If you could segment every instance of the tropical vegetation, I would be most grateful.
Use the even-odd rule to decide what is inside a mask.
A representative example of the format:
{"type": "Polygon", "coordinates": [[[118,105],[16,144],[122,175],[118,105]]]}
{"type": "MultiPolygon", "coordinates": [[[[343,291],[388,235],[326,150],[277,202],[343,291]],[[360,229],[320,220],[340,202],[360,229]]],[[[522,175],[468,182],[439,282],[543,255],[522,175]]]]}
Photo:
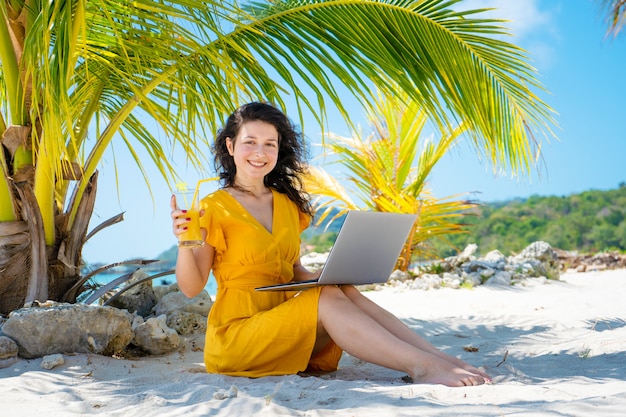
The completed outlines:
{"type": "MultiPolygon", "coordinates": [[[[450,236],[447,242],[438,238],[427,243],[439,258],[456,255],[469,244],[477,244],[479,253],[483,255],[492,250],[499,250],[506,255],[518,253],[534,241],[541,240],[547,242],[554,248],[586,254],[594,254],[600,252],[617,251],[626,254],[626,182],[620,184],[617,189],[605,190],[592,190],[564,196],[532,196],[528,198],[503,201],[479,203],[463,217],[467,233],[450,236]]],[[[306,230],[302,237],[303,253],[312,252],[324,253],[330,249],[337,235],[341,221],[329,222],[340,209],[335,209],[324,221],[306,230]]],[[[170,270],[176,265],[177,247],[173,246],[156,256],[161,262],[144,267],[145,271],[160,272],[170,270]]],[[[88,270],[95,270],[105,265],[90,265],[88,270]]],[[[133,271],[129,266],[122,266],[124,272],[133,271]]]]}
{"type": "Polygon", "coordinates": [[[506,254],[518,253],[530,243],[540,240],[548,242],[553,248],[584,253],[595,253],[605,251],[613,251],[626,252],[626,183],[621,183],[618,188],[610,190],[592,190],[565,196],[533,196],[523,199],[483,204],[472,210],[472,216],[465,217],[469,233],[465,235],[454,235],[449,238],[451,245],[432,242],[441,257],[453,255],[470,243],[476,243],[479,251],[484,254],[491,250],[497,249],[506,254]]]}
{"type": "Polygon", "coordinates": [[[330,168],[312,167],[305,183],[306,189],[316,197],[317,223],[322,223],[331,215],[330,221],[345,214],[349,210],[358,210],[418,214],[411,237],[400,255],[396,269],[407,270],[417,250],[421,257],[435,256],[424,242],[437,238],[445,240],[452,235],[465,232],[460,221],[466,211],[474,207],[473,202],[458,197],[436,198],[429,192],[427,180],[432,170],[440,159],[463,138],[465,126],[447,127],[436,140],[425,132],[428,119],[418,102],[410,100],[408,95],[399,93],[393,96],[378,95],[378,99],[368,111],[368,118],[372,131],[368,136],[356,130],[352,137],[343,137],[330,133],[323,144],[327,150],[321,155],[335,163],[326,163],[330,168]],[[345,174],[342,178],[328,174],[333,165],[339,165],[345,174]]]}
{"type": "Polygon", "coordinates": [[[544,134],[550,135],[552,110],[538,97],[542,90],[523,50],[503,39],[508,33],[500,21],[482,18],[479,10],[458,10],[463,5],[455,0],[376,0],[238,2],[211,0],[64,1],[0,0],[0,158],[0,313],[5,313],[34,300],[75,300],[86,287],[76,284],[81,281],[81,251],[86,240],[103,227],[121,220],[121,215],[88,231],[97,189],[97,173],[106,151],[116,145],[134,158],[139,173],[145,175],[144,162],[154,165],[170,185],[178,181],[170,158],[174,149],[184,150],[190,165],[200,168],[211,157],[205,153],[208,142],[226,114],[246,100],[268,100],[284,108],[289,98],[291,116],[298,118],[307,110],[316,115],[321,126],[325,126],[328,106],[349,118],[343,103],[344,89],[363,103],[369,102],[374,86],[385,94],[405,91],[440,128],[462,122],[470,139],[489,161],[497,161],[515,171],[530,171],[544,134]],[[141,151],[147,153],[149,161],[140,160],[141,151]]]}

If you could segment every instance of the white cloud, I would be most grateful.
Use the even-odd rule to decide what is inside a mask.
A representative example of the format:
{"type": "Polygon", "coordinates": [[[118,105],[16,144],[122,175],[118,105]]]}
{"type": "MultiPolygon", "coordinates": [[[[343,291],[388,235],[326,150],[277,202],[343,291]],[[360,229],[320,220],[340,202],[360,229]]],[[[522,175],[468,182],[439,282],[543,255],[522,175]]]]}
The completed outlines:
{"type": "Polygon", "coordinates": [[[540,9],[540,0],[466,0],[459,4],[464,10],[488,8],[495,9],[487,12],[482,16],[486,17],[507,20],[505,26],[511,30],[512,34],[521,39],[528,35],[538,32],[552,31],[552,16],[549,11],[540,9]]]}
{"type": "Polygon", "coordinates": [[[558,3],[539,0],[464,0],[455,6],[464,10],[479,9],[493,9],[479,16],[504,20],[503,24],[514,37],[505,39],[514,43],[527,51],[534,66],[540,70],[544,70],[552,66],[555,54],[554,45],[559,42],[559,35],[557,27],[556,17],[558,12],[558,3]]]}

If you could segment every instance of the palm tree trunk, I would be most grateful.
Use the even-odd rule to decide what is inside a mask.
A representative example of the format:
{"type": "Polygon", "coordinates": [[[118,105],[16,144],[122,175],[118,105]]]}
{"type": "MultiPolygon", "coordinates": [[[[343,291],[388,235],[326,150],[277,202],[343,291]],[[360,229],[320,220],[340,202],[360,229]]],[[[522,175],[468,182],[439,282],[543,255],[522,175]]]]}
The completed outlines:
{"type": "Polygon", "coordinates": [[[5,315],[31,301],[61,300],[63,296],[80,277],[80,271],[82,263],[82,249],[86,240],[88,226],[93,212],[97,188],[97,172],[92,175],[77,211],[76,219],[71,230],[67,230],[66,212],[57,215],[56,222],[58,230],[56,243],[52,246],[46,246],[40,212],[32,188],[28,182],[22,182],[14,185],[21,209],[23,221],[0,222],[0,313],[5,315]]]}
{"type": "Polygon", "coordinates": [[[47,260],[41,218],[31,185],[24,181],[19,183],[12,183],[21,211],[21,220],[12,222],[0,222],[0,276],[0,313],[5,314],[22,307],[25,303],[36,300],[46,301],[48,297],[47,260]]]}
{"type": "Polygon", "coordinates": [[[11,311],[21,307],[25,300],[30,270],[31,258],[29,249],[31,245],[31,240],[27,222],[23,221],[14,221],[10,222],[0,222],[0,314],[7,314],[11,311]]]}
{"type": "Polygon", "coordinates": [[[48,299],[48,292],[47,261],[45,239],[43,228],[43,224],[38,204],[32,188],[28,182],[21,182],[16,184],[16,189],[19,197],[22,203],[22,218],[26,220],[30,237],[30,263],[28,266],[28,284],[24,302],[29,303],[36,300],[44,302],[48,299]]]}
{"type": "MultiPolygon", "coordinates": [[[[71,229],[67,230],[67,213],[57,216],[56,220],[57,228],[61,229],[57,234],[61,239],[49,264],[51,279],[51,295],[56,300],[62,300],[67,291],[81,278],[82,254],[82,249],[87,239],[88,226],[92,216],[96,198],[98,173],[97,171],[90,177],[78,207],[76,217],[71,229]]],[[[76,293],[66,301],[76,302],[76,293]]],[[[71,197],[72,203],[76,196],[71,197]]]]}

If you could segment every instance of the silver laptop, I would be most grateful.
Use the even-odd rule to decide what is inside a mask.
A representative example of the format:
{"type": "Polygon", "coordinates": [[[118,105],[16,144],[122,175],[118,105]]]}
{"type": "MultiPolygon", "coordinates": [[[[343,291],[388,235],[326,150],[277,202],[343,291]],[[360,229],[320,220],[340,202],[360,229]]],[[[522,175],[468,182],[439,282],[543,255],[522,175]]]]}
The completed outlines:
{"type": "Polygon", "coordinates": [[[417,218],[417,214],[407,214],[380,212],[349,211],[318,279],[314,280],[293,282],[255,288],[260,291],[272,291],[281,290],[296,291],[321,285],[342,284],[361,285],[386,282],[390,276],[417,218]]]}

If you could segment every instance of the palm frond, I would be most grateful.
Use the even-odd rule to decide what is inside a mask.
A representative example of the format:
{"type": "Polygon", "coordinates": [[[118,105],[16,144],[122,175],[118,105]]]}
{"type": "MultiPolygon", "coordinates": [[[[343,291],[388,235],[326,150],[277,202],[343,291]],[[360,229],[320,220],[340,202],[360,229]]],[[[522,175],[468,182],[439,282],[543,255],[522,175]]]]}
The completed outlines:
{"type": "MultiPolygon", "coordinates": [[[[83,54],[76,69],[75,88],[58,83],[57,98],[62,91],[75,91],[76,103],[85,103],[90,94],[78,94],[98,76],[106,75],[106,86],[100,97],[99,112],[110,125],[88,158],[86,177],[94,168],[103,153],[96,148],[106,148],[118,129],[140,132],[127,115],[136,107],[160,125],[168,138],[192,155],[202,148],[194,140],[199,132],[214,132],[223,116],[243,100],[262,98],[281,103],[285,93],[292,93],[299,109],[308,109],[322,121],[328,100],[349,120],[349,115],[335,86],[337,80],[364,103],[368,102],[373,84],[388,94],[404,90],[443,126],[451,116],[466,121],[479,149],[488,148],[488,156],[494,163],[507,164],[514,170],[527,168],[533,156],[528,128],[545,128],[551,123],[550,109],[529,90],[539,87],[521,49],[493,38],[492,34],[505,32],[496,21],[474,18],[474,11],[458,12],[450,8],[457,2],[359,1],[280,1],[252,4],[238,8],[214,1],[199,9],[196,3],[181,0],[158,4],[148,0],[122,4],[108,0],[84,6],[87,25],[81,30],[67,22],[67,33],[85,34],[78,44],[68,35],[64,48],[83,54]]],[[[156,143],[145,128],[138,138],[146,143],[156,143]]],[[[159,165],[160,158],[152,154],[152,161],[171,177],[170,167],[159,165]]],[[[65,80],[71,69],[61,68],[44,76],[45,81],[64,70],[65,80]]],[[[61,125],[80,116],[58,118],[61,125]]]]}
{"type": "MultiPolygon", "coordinates": [[[[313,114],[322,126],[327,120],[327,112],[336,111],[350,121],[350,109],[346,108],[345,95],[353,96],[367,108],[375,102],[372,90],[391,97],[402,94],[420,105],[419,110],[443,130],[452,125],[463,125],[476,150],[496,167],[516,173],[529,171],[543,138],[552,136],[553,110],[538,97],[544,92],[523,50],[499,38],[507,33],[501,21],[481,18],[481,10],[454,10],[462,4],[457,0],[276,0],[269,2],[250,2],[173,0],[26,2],[0,2],[0,46],[3,114],[0,125],[33,126],[29,146],[21,147],[14,164],[2,161],[0,220],[18,216],[9,182],[15,165],[34,165],[34,194],[40,209],[47,246],[58,244],[55,216],[62,216],[64,227],[71,229],[82,197],[94,172],[98,169],[108,149],[121,144],[145,173],[144,163],[138,156],[142,150],[168,183],[174,182],[177,173],[164,155],[182,149],[192,166],[201,170],[207,159],[202,157],[225,116],[245,101],[270,100],[284,109],[289,98],[302,122],[304,111],[313,114]],[[7,34],[15,28],[24,36],[11,43],[7,34]]],[[[348,167],[383,193],[354,180],[352,184],[369,207],[405,203],[399,189],[413,180],[416,193],[425,180],[407,164],[415,158],[413,144],[401,141],[399,153],[391,144],[375,144],[374,155],[337,148],[349,157],[348,167]],[[384,193],[393,197],[385,201],[384,193]]],[[[419,131],[402,123],[397,133],[412,135],[419,131]]],[[[436,161],[438,149],[433,147],[429,161],[436,161]]],[[[393,130],[401,119],[393,119],[393,130]]]]}
{"type": "Polygon", "coordinates": [[[600,0],[602,10],[605,16],[608,26],[608,33],[614,37],[617,37],[626,23],[626,0],[600,0]]]}

